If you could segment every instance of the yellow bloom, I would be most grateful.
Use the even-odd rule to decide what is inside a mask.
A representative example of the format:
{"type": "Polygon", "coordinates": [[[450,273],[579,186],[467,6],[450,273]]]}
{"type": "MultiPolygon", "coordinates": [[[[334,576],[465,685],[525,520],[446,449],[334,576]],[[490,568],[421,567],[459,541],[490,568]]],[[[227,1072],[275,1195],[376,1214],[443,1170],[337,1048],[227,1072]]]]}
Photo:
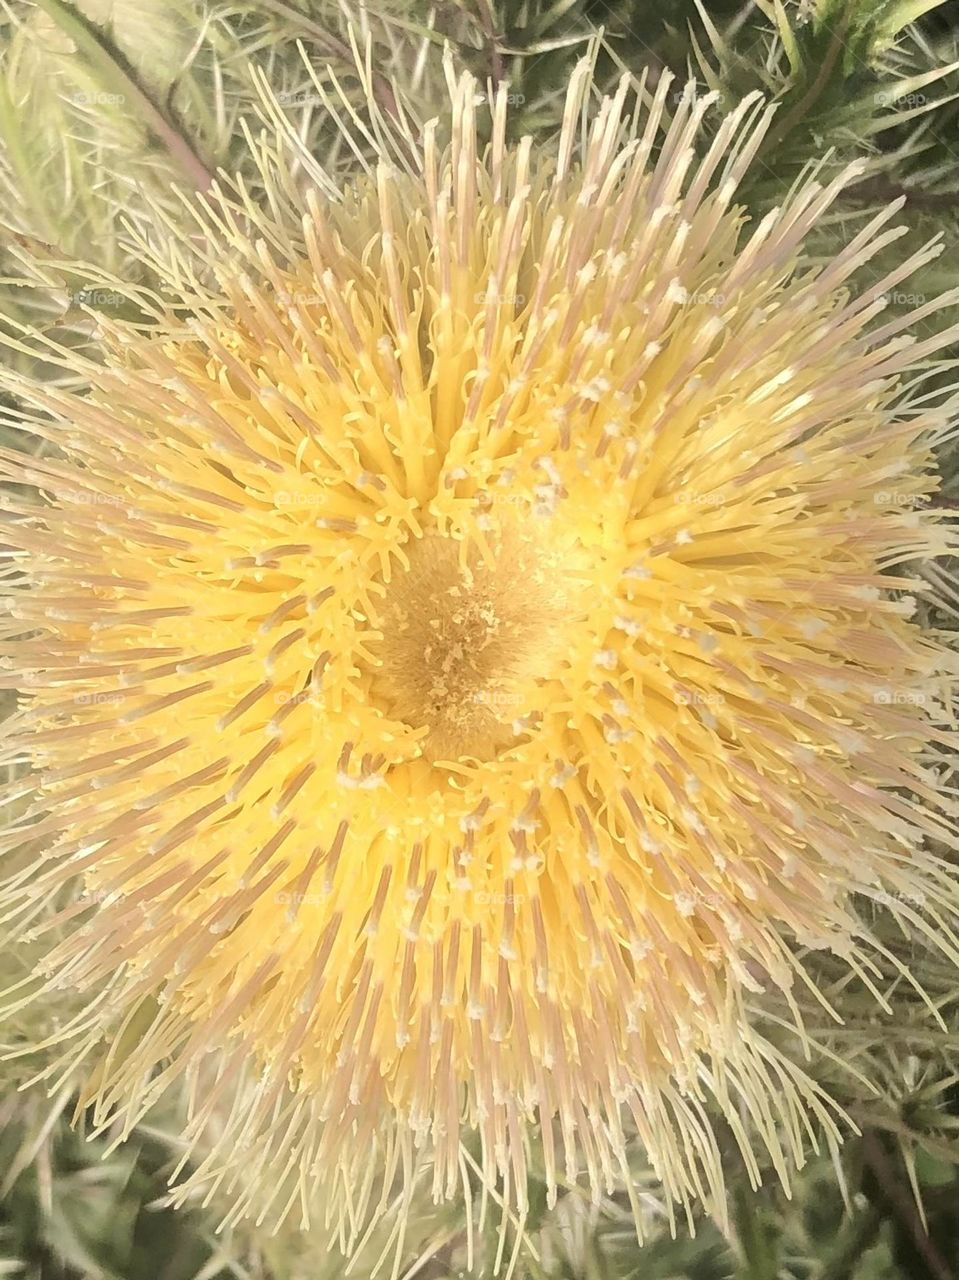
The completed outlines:
{"type": "Polygon", "coordinates": [[[952,662],[911,617],[924,566],[956,545],[936,507],[932,444],[944,418],[903,376],[945,342],[901,337],[918,316],[871,326],[889,290],[937,250],[930,247],[855,298],[843,284],[897,234],[884,210],[823,268],[802,264],[801,245],[848,179],[806,181],[756,226],[733,203],[770,118],[761,101],[747,98],[695,155],[709,99],[686,92],[667,120],[667,79],[635,114],[627,83],[581,124],[591,85],[585,64],[575,74],[556,151],[506,143],[506,88],[492,105],[491,144],[479,153],[474,83],[454,85],[450,142],[427,124],[417,160],[387,136],[377,166],[335,199],[318,186],[300,207],[287,166],[274,170],[268,212],[226,189],[195,210],[198,232],[149,249],[165,293],[136,292],[150,324],[102,320],[104,367],[59,355],[91,383],[89,395],[19,383],[27,429],[63,455],[3,455],[3,472],[40,491],[12,531],[33,589],[10,591],[4,634],[29,694],[8,732],[40,776],[30,834],[47,852],[5,895],[25,927],[78,875],[85,889],[62,917],[86,921],[47,957],[48,983],[90,991],[86,1012],[62,1033],[71,1057],[113,1039],[91,1081],[99,1118],[133,1122],[147,1103],[215,1048],[224,1055],[215,1086],[197,1095],[191,1142],[214,1107],[241,1097],[200,1177],[259,1183],[279,1215],[324,1181],[339,1204],[348,1244],[374,1206],[371,1151],[386,1151],[386,1186],[426,1160],[437,1197],[455,1196],[466,1175],[460,1142],[478,1133],[482,1174],[524,1213],[529,1142],[538,1142],[549,1187],[584,1170],[595,1191],[626,1175],[625,1138],[637,1133],[673,1201],[724,1200],[711,1114],[723,1112],[745,1151],[764,1143],[784,1180],[813,1128],[838,1137],[834,1104],[746,1016],[747,994],[805,977],[792,943],[833,950],[864,974],[874,947],[852,895],[884,896],[903,921],[956,956],[949,868],[925,847],[955,829],[936,793],[936,765],[956,735],[943,727],[952,662]]]}

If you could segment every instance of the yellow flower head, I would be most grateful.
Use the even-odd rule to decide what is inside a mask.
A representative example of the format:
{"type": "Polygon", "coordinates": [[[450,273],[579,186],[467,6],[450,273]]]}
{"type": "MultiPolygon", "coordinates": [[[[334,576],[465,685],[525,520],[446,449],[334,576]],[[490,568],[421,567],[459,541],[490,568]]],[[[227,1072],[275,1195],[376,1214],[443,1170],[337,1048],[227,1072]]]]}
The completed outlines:
{"type": "Polygon", "coordinates": [[[801,245],[850,177],[800,183],[781,207],[754,223],[733,202],[770,119],[751,96],[698,145],[712,98],[621,90],[589,111],[590,72],[577,69],[556,149],[508,143],[506,88],[484,108],[469,77],[453,85],[450,138],[429,123],[411,161],[406,133],[377,124],[380,160],[337,196],[305,155],[306,197],[266,145],[270,209],[225,185],[195,209],[196,231],[146,246],[163,291],[133,290],[147,322],[101,321],[103,365],[58,352],[89,394],[17,381],[26,430],[60,450],[3,455],[3,473],[37,489],[11,532],[33,587],[10,590],[3,649],[16,654],[28,695],[9,729],[12,750],[32,757],[40,786],[31,815],[7,836],[43,848],[30,872],[8,882],[6,908],[30,928],[51,898],[79,877],[83,893],[56,918],[82,921],[47,957],[46,984],[89,992],[84,1011],[62,1033],[70,1057],[107,1045],[90,1083],[99,1120],[128,1126],[173,1079],[217,1051],[216,1083],[196,1093],[189,1143],[216,1107],[228,1114],[217,1148],[195,1176],[260,1183],[278,1215],[325,1181],[353,1239],[373,1202],[371,1152],[385,1151],[385,1185],[426,1164],[439,1198],[458,1193],[472,1133],[480,1172],[522,1214],[533,1142],[549,1188],[583,1173],[596,1191],[626,1175],[625,1142],[637,1134],[673,1201],[723,1201],[713,1115],[724,1114],[745,1151],[764,1144],[784,1179],[814,1132],[839,1133],[830,1099],[750,1021],[749,994],[803,980],[796,946],[831,949],[864,974],[874,945],[853,898],[871,894],[955,956],[949,869],[927,846],[955,829],[936,793],[951,668],[947,650],[912,618],[925,567],[956,544],[935,504],[934,442],[943,414],[907,374],[946,342],[901,336],[947,298],[893,323],[874,323],[888,292],[936,248],[852,297],[843,284],[898,234],[882,211],[827,265],[804,264],[801,245]]]}

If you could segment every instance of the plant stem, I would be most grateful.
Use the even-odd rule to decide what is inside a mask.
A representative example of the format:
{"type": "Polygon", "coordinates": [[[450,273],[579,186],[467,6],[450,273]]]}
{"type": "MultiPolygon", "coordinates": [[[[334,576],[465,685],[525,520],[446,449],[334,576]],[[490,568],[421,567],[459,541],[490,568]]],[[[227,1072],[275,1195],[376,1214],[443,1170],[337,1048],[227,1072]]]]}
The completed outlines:
{"type": "Polygon", "coordinates": [[[954,1273],[926,1232],[910,1193],[898,1178],[896,1170],[877,1133],[870,1129],[863,1135],[861,1143],[864,1160],[875,1176],[882,1195],[886,1200],[893,1214],[909,1233],[931,1276],[938,1280],[955,1280],[954,1273]]]}
{"type": "Polygon", "coordinates": [[[814,1280],[850,1280],[861,1257],[874,1242],[881,1227],[884,1215],[877,1206],[870,1204],[868,1208],[852,1218],[840,1235],[835,1249],[816,1274],[814,1280]]]}
{"type": "Polygon", "coordinates": [[[37,5],[65,32],[86,55],[105,83],[137,111],[147,128],[165,148],[194,186],[201,191],[207,191],[213,183],[213,176],[191,143],[164,114],[146,91],[123,66],[104,38],[92,27],[64,0],[36,0],[37,5]]]}
{"type": "Polygon", "coordinates": [[[482,26],[490,57],[490,75],[495,88],[504,78],[503,60],[498,45],[498,39],[490,0],[478,0],[479,19],[482,26]]]}

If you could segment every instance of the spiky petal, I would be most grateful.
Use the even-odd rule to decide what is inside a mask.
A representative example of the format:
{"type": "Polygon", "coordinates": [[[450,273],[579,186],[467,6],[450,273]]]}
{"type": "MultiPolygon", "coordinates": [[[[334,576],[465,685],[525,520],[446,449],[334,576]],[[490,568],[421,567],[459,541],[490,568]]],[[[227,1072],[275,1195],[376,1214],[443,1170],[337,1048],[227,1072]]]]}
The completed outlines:
{"type": "Polygon", "coordinates": [[[90,380],[89,396],[16,384],[37,415],[24,425],[63,456],[4,455],[3,469],[44,496],[19,506],[14,533],[34,586],[11,593],[5,626],[30,696],[10,729],[12,751],[31,753],[40,779],[33,816],[7,837],[44,842],[34,876],[9,883],[8,906],[26,925],[78,876],[85,893],[59,917],[85,920],[47,959],[48,981],[89,991],[88,1010],[63,1032],[78,1054],[116,1036],[91,1084],[98,1120],[131,1123],[170,1081],[216,1049],[222,1064],[186,1135],[193,1142],[214,1109],[240,1096],[199,1178],[244,1179],[282,1214],[323,1179],[340,1199],[348,1244],[371,1208],[370,1151],[386,1150],[386,1186],[426,1159],[438,1197],[459,1192],[464,1135],[479,1133],[482,1173],[525,1213],[528,1145],[536,1129],[549,1190],[584,1167],[594,1190],[626,1177],[625,1138],[638,1133],[673,1201],[724,1202],[712,1113],[722,1111],[746,1152],[761,1142],[785,1180],[811,1127],[839,1135],[831,1100],[750,1022],[747,995],[805,977],[792,943],[831,949],[864,974],[873,944],[855,909],[855,894],[886,895],[902,919],[955,956],[948,869],[926,847],[955,831],[936,786],[953,663],[911,617],[923,567],[955,544],[937,507],[932,443],[943,413],[911,402],[901,377],[946,340],[908,341],[910,319],[874,326],[885,292],[937,250],[927,249],[855,298],[841,292],[856,270],[898,234],[886,209],[819,271],[802,265],[801,246],[850,175],[822,187],[812,177],[754,227],[732,203],[770,117],[754,97],[727,116],[698,161],[694,147],[712,100],[686,92],[668,119],[666,78],[636,116],[627,82],[580,127],[591,80],[585,64],[575,75],[556,152],[506,144],[506,89],[494,101],[490,149],[478,154],[475,85],[455,84],[449,144],[428,124],[416,164],[380,163],[335,201],[308,192],[304,211],[289,206],[281,170],[271,215],[224,188],[195,210],[199,233],[153,252],[170,301],[137,295],[156,317],[147,327],[102,320],[104,367],[59,357],[90,380]]]}

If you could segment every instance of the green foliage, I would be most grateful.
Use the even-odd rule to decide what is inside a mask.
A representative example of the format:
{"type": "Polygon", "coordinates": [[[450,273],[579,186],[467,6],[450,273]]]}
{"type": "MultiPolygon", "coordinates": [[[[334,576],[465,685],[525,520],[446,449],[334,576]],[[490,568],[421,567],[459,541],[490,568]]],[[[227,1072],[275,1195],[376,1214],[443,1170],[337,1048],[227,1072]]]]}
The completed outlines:
{"type": "Polygon", "coordinates": [[[256,1262],[253,1251],[237,1249],[229,1236],[217,1239],[213,1224],[202,1213],[189,1209],[175,1210],[160,1203],[172,1150],[164,1134],[140,1129],[120,1150],[108,1153],[106,1140],[86,1141],[84,1135],[67,1124],[74,1099],[68,1090],[49,1100],[34,1092],[25,1101],[15,1094],[7,1098],[0,1113],[0,1165],[7,1173],[0,1208],[0,1273],[23,1276],[25,1280],[216,1280],[258,1274],[247,1269],[256,1262]]]}

